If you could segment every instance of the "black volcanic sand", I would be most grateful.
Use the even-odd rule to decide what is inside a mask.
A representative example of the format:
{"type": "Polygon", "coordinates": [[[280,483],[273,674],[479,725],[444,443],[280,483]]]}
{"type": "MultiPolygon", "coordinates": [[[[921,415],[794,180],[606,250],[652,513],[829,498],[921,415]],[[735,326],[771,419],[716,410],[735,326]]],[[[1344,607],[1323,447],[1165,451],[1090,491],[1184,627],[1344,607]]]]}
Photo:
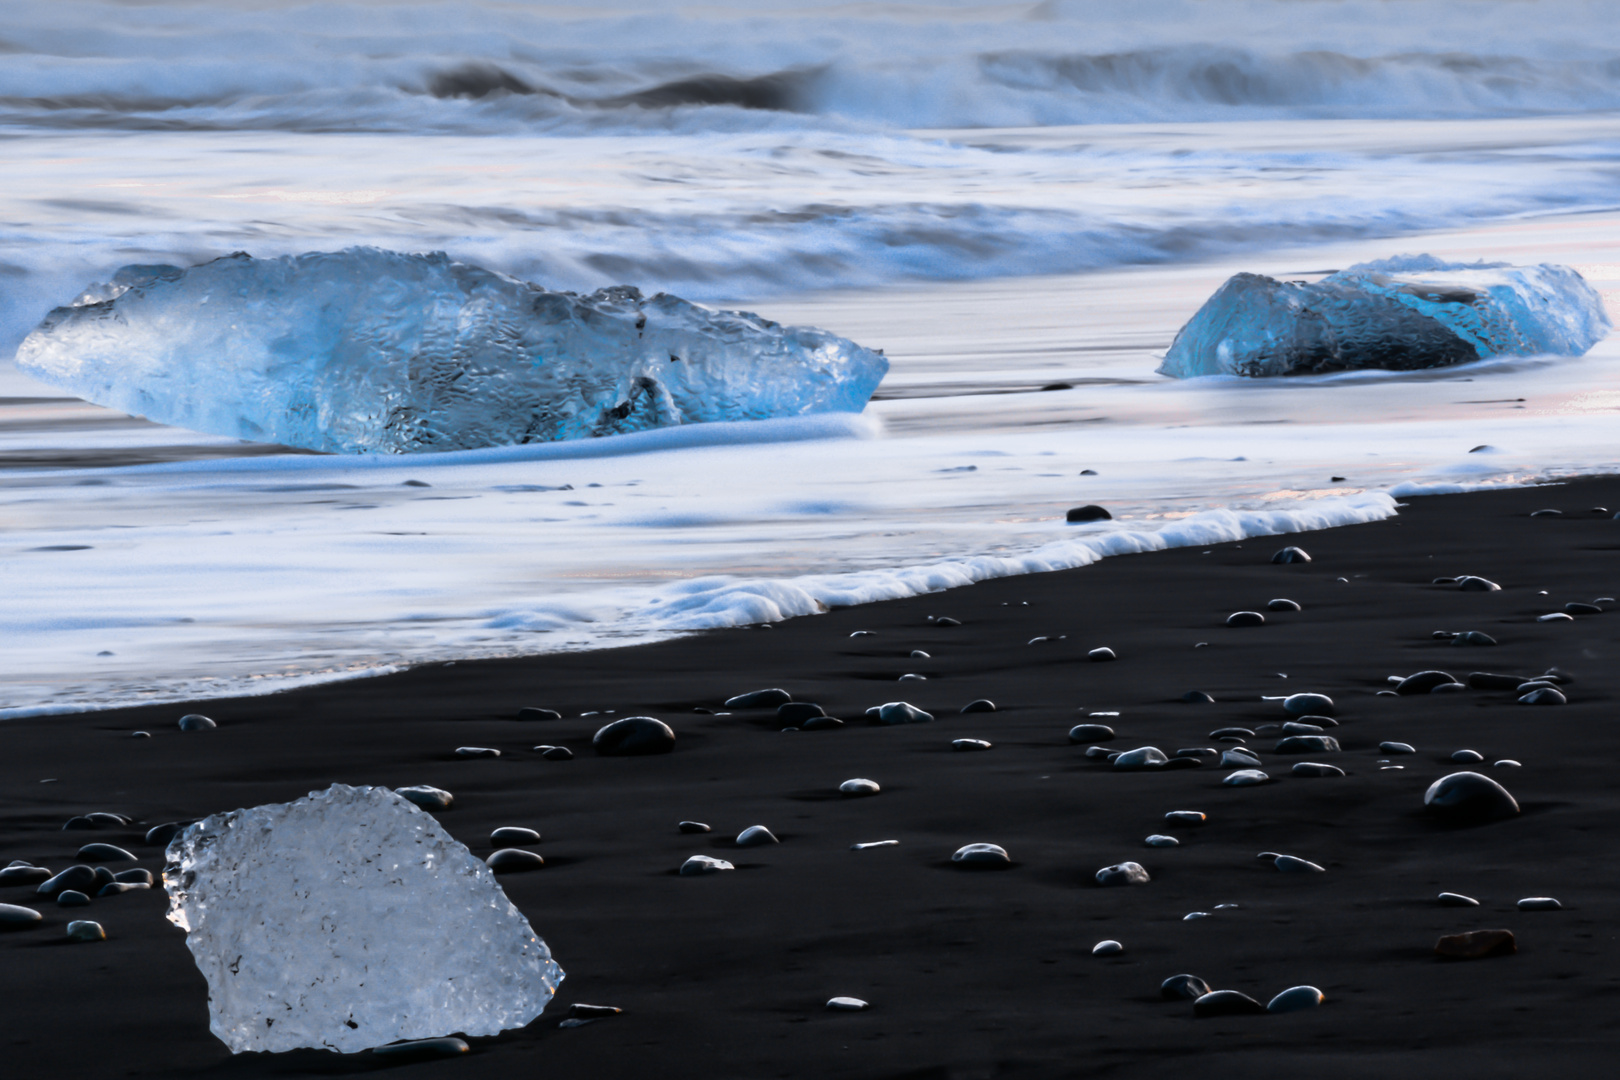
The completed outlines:
{"type": "MultiPolygon", "coordinates": [[[[1395,520],[1304,535],[1109,559],[1101,565],[643,647],[495,662],[466,662],[274,696],[5,722],[0,728],[0,863],[22,857],[60,870],[91,839],[128,845],[156,873],[163,859],[132,830],[60,831],[70,815],[115,810],[145,825],[297,797],[332,783],[443,786],[458,800],[439,820],[482,857],[494,826],[539,828],[545,869],[501,880],[568,973],[556,1002],[528,1029],[476,1041],[466,1058],[389,1067],[421,1076],[672,1077],[1422,1076],[1429,1077],[1607,1076],[1620,1050],[1620,952],[1614,922],[1620,902],[1620,728],[1615,712],[1620,611],[1544,625],[1535,616],[1620,591],[1620,523],[1592,506],[1620,507],[1620,478],[1412,501],[1395,520]],[[1342,747],[1343,779],[1297,779],[1267,738],[1253,739],[1275,781],[1260,788],[1223,788],[1220,767],[1117,774],[1065,738],[1086,711],[1119,711],[1117,748],[1207,746],[1212,728],[1285,720],[1272,694],[1323,691],[1338,701],[1342,747]],[[1479,828],[1446,828],[1420,811],[1423,792],[1462,747],[1478,749],[1525,808],[1520,818],[1479,828]],[[1537,674],[1555,664],[1573,674],[1567,707],[1523,707],[1503,691],[1378,698],[1387,677],[1429,669],[1537,674]],[[1195,1019],[1190,1002],[1159,1001],[1159,982],[1181,972],[1262,1000],[1298,983],[1321,987],[1327,1004],[1302,1014],[1195,1019]],[[772,711],[701,715],[734,694],[776,685],[851,722],[835,732],[777,733],[772,711]],[[606,710],[665,718],[680,736],[669,756],[601,759],[588,749],[606,710]],[[1470,962],[1436,960],[1437,935],[1500,926],[1518,935],[1518,955],[1470,962]],[[1006,872],[961,872],[947,859],[970,841],[1003,844],[1015,861],[1006,872]],[[904,699],[938,714],[931,725],[868,727],[864,709],[904,699]],[[1224,618],[1283,596],[1304,605],[1255,628],[1226,628],[1224,618]],[[1151,870],[1145,887],[1099,888],[1093,872],[1130,858],[1151,870]],[[568,1030],[556,1026],[570,1002],[621,1005],[623,1016],[568,1030]],[[685,879],[672,872],[694,852],[733,859],[737,872],[685,879]],[[1323,864],[1325,874],[1282,874],[1254,856],[1269,849],[1323,864]],[[1501,593],[1457,592],[1429,581],[1466,573],[1500,581],[1501,593]],[[781,846],[737,850],[730,839],[753,823],[771,827],[781,846]],[[1402,771],[1379,771],[1381,739],[1412,743],[1402,771]],[[840,800],[835,787],[852,776],[878,780],[881,796],[840,800]],[[1431,633],[1478,629],[1501,645],[1457,648],[1431,633]],[[182,735],[174,721],[191,710],[216,717],[218,731],[182,735]],[[1167,828],[1162,815],[1183,808],[1207,812],[1203,828],[1167,828]],[[1289,542],[1306,547],[1314,562],[1271,566],[1268,556],[1289,542]],[[457,745],[497,746],[500,760],[454,760],[457,745]],[[1564,911],[1518,912],[1518,898],[1557,896],[1564,911]],[[522,705],[560,709],[562,721],[516,722],[522,705]],[[835,994],[870,1000],[865,1013],[825,1012],[835,994]],[[1439,906],[1443,889],[1480,898],[1475,910],[1439,906]],[[575,761],[544,761],[529,746],[569,745],[575,761]],[[989,738],[990,752],[952,752],[956,737],[989,738]],[[1180,849],[1144,847],[1152,832],[1179,834],[1180,849]],[[996,714],[956,715],[980,696],[998,703],[996,714]],[[679,835],[682,818],[712,823],[710,836],[679,835]],[[1089,955],[1105,937],[1125,943],[1120,957],[1089,955]],[[886,839],[901,845],[853,853],[851,843],[886,839]],[[1217,704],[1183,704],[1188,690],[1210,691],[1217,704]],[[1113,664],[1085,660],[1100,645],[1119,653],[1113,664]],[[1241,905],[1189,923],[1184,914],[1241,905]]],[[[45,912],[44,927],[0,936],[7,993],[0,1007],[0,1062],[15,1077],[329,1075],[373,1070],[374,1058],[314,1052],[233,1057],[209,1034],[204,985],[157,889],[45,912]],[[66,945],[69,918],[101,920],[108,942],[66,945]]],[[[32,901],[26,887],[4,889],[0,901],[32,901]]]]}

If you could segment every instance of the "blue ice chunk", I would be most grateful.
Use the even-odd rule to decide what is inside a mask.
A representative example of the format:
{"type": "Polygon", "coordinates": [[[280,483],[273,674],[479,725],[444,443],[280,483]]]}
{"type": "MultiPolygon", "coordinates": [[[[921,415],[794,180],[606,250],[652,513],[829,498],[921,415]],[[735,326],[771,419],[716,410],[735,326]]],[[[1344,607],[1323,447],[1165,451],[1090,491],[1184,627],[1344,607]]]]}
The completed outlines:
{"type": "Polygon", "coordinates": [[[1409,370],[1447,366],[1495,356],[1582,355],[1606,335],[1611,325],[1599,294],[1572,268],[1557,265],[1513,266],[1503,263],[1452,264],[1426,255],[1407,255],[1354,266],[1309,284],[1244,273],[1229,278],[1178,333],[1158,371],[1177,378],[1219,374],[1255,377],[1319,373],[1366,368],[1409,370]]]}
{"type": "Polygon", "coordinates": [[[187,269],[165,266],[127,266],[107,285],[93,286],[71,305],[53,310],[17,351],[18,365],[29,374],[99,404],[189,429],[328,452],[403,453],[458,450],[613,435],[694,423],[861,411],[889,367],[883,355],[818,329],[783,326],[750,313],[708,309],[665,294],[648,297],[625,285],[586,295],[553,291],[438,254],[406,254],[370,248],[264,259],[238,254],[187,269]]]}

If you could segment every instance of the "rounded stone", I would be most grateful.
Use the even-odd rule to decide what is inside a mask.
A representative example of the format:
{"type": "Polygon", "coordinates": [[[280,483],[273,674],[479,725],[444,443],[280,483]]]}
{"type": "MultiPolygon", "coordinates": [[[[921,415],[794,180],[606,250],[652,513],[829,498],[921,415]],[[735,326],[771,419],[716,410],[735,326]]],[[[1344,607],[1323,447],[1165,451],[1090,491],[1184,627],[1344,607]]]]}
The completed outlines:
{"type": "Polygon", "coordinates": [[[539,832],[528,828],[508,826],[494,829],[488,838],[493,846],[539,843],[542,838],[539,832]]]}
{"type": "Polygon", "coordinates": [[[982,739],[966,738],[952,740],[951,745],[953,750],[967,752],[988,750],[992,748],[992,744],[988,741],[982,739]]]}
{"type": "Polygon", "coordinates": [[[1379,743],[1379,750],[1384,753],[1394,755],[1416,754],[1415,748],[1409,744],[1392,741],[1384,741],[1379,743]]]}
{"type": "Polygon", "coordinates": [[[869,1003],[859,998],[844,996],[840,996],[829,999],[826,1004],[825,1008],[832,1011],[863,1011],[870,1008],[869,1003]]]}
{"type": "Polygon", "coordinates": [[[1550,897],[1530,897],[1517,900],[1517,909],[1525,911],[1559,910],[1562,906],[1557,899],[1550,897]]]}
{"type": "Polygon", "coordinates": [[[1116,737],[1114,729],[1108,725],[1093,723],[1084,723],[1073,726],[1069,731],[1068,736],[1071,743],[1087,743],[1111,740],[1116,737]]]}
{"type": "Polygon", "coordinates": [[[900,675],[897,681],[927,681],[927,676],[915,673],[908,673],[900,675]]]}
{"type": "Polygon", "coordinates": [[[110,897],[131,891],[147,890],[151,887],[148,883],[130,882],[119,882],[115,881],[106,883],[95,894],[96,898],[110,897]]]}
{"type": "Polygon", "coordinates": [[[593,735],[592,746],[600,756],[639,756],[668,753],[673,749],[676,739],[675,733],[667,724],[653,717],[638,716],[620,719],[601,728],[593,735]]]}
{"type": "Polygon", "coordinates": [[[1095,662],[1107,662],[1117,660],[1117,655],[1111,648],[1101,647],[1088,651],[1087,656],[1090,661],[1095,662]]]}
{"type": "Polygon", "coordinates": [[[1325,997],[1317,987],[1303,985],[1290,988],[1273,997],[1266,1007],[1266,1011],[1273,1014],[1288,1013],[1316,1008],[1322,1004],[1325,997]]]}
{"type": "Polygon", "coordinates": [[[548,746],[540,751],[542,757],[547,760],[556,761],[573,760],[574,754],[569,748],[561,746],[548,746]]]}
{"type": "Polygon", "coordinates": [[[1441,892],[1437,899],[1442,906],[1455,907],[1479,907],[1479,901],[1463,894],[1448,892],[1441,892]]]}
{"type": "Polygon", "coordinates": [[[1275,611],[1301,611],[1302,608],[1300,604],[1290,599],[1283,598],[1271,599],[1266,606],[1268,610],[1275,611]]]}
{"type": "Polygon", "coordinates": [[[1238,611],[1228,616],[1224,624],[1230,627],[1243,627],[1264,625],[1266,621],[1264,615],[1258,612],[1250,611],[1238,611]]]}
{"type": "Polygon", "coordinates": [[[1093,956],[1112,956],[1124,953],[1124,946],[1117,940],[1107,939],[1097,943],[1091,951],[1093,956]]]}
{"type": "Polygon", "coordinates": [[[1335,737],[1326,735],[1302,735],[1290,735],[1278,741],[1274,749],[1276,753],[1310,753],[1341,752],[1341,746],[1335,737]]]}
{"type": "Polygon", "coordinates": [[[1162,848],[1175,847],[1180,845],[1180,841],[1175,837],[1163,834],[1151,834],[1145,838],[1144,842],[1148,847],[1162,848]]]}
{"type": "Polygon", "coordinates": [[[1178,825],[1195,826],[1205,824],[1208,816],[1203,812],[1187,810],[1168,811],[1164,817],[1167,822],[1178,825]]]}
{"type": "Polygon", "coordinates": [[[1480,631],[1467,631],[1458,634],[1452,638],[1452,644],[1457,645],[1486,646],[1496,646],[1499,642],[1493,637],[1480,631]]]}
{"type": "Polygon", "coordinates": [[[484,758],[497,758],[501,757],[501,751],[495,748],[468,746],[463,746],[455,749],[454,753],[456,757],[465,759],[484,758]]]}
{"type": "Polygon", "coordinates": [[[144,842],[149,845],[166,847],[173,838],[190,824],[189,822],[168,822],[153,827],[145,833],[144,842]]]}
{"type": "Polygon", "coordinates": [[[1493,767],[1521,767],[1521,763],[1513,759],[1503,759],[1493,762],[1493,767]]]}
{"type": "Polygon", "coordinates": [[[1101,506],[1093,505],[1088,505],[1080,507],[1072,508],[1066,512],[1065,519],[1067,523],[1082,523],[1112,519],[1110,512],[1101,506]]]}
{"type": "Polygon", "coordinates": [[[1108,886],[1141,885],[1151,881],[1148,871],[1137,862],[1127,861],[1103,868],[1096,872],[1095,877],[1099,885],[1108,886]]]}
{"type": "Polygon", "coordinates": [[[1469,749],[1462,749],[1454,752],[1449,756],[1453,762],[1461,764],[1472,764],[1479,763],[1484,761],[1484,757],[1476,751],[1469,749]]]}
{"type": "Polygon", "coordinates": [[[373,1048],[372,1052],[375,1056],[399,1061],[426,1060],[453,1057],[470,1052],[470,1045],[458,1037],[441,1037],[400,1042],[373,1048]]]}
{"type": "Polygon", "coordinates": [[[36,890],[37,895],[54,896],[65,890],[78,890],[82,892],[98,886],[98,878],[93,868],[83,865],[75,865],[67,868],[40,884],[36,890]]]}
{"type": "Polygon", "coordinates": [[[1298,693],[1285,697],[1282,703],[1284,709],[1289,715],[1298,716],[1317,714],[1332,716],[1336,710],[1333,700],[1326,695],[1315,693],[1298,693]]]}
{"type": "Polygon", "coordinates": [[[1589,615],[1603,614],[1604,609],[1597,604],[1580,602],[1565,603],[1565,611],[1572,614],[1589,615]]]}
{"type": "Polygon", "coordinates": [[[1084,756],[1088,759],[1096,760],[1105,758],[1111,760],[1115,757],[1119,756],[1120,751],[1114,750],[1099,746],[1091,746],[1085,751],[1084,756]]]}
{"type": "Polygon", "coordinates": [[[1404,696],[1430,693],[1435,687],[1456,682],[1453,676],[1446,672],[1437,670],[1425,670],[1409,676],[1401,680],[1395,687],[1396,693],[1404,696]]]}
{"type": "Polygon", "coordinates": [[[447,791],[428,785],[414,785],[394,789],[396,793],[422,809],[432,811],[449,809],[454,804],[454,796],[447,791]]]}
{"type": "Polygon", "coordinates": [[[961,708],[960,714],[985,713],[992,713],[997,711],[995,704],[988,699],[977,699],[961,708]]]}
{"type": "Polygon", "coordinates": [[[1223,778],[1222,783],[1227,786],[1253,786],[1267,783],[1271,778],[1264,772],[1257,769],[1245,769],[1236,771],[1223,778]]]}
{"type": "Polygon", "coordinates": [[[1302,548],[1295,546],[1288,546],[1274,553],[1270,560],[1272,564],[1308,563],[1312,560],[1308,553],[1302,548]]]}
{"type": "Polygon", "coordinates": [[[19,905],[0,903],[0,930],[9,930],[29,928],[41,922],[43,918],[40,912],[32,908],[19,905]]]}
{"type": "Polygon", "coordinates": [[[734,841],[738,847],[747,847],[760,846],[779,843],[778,838],[766,827],[762,825],[753,825],[740,832],[734,841]]]}
{"type": "Polygon", "coordinates": [[[218,726],[216,722],[207,716],[196,714],[189,714],[180,718],[177,725],[182,732],[190,732],[212,730],[218,726]]]}
{"type": "Polygon", "coordinates": [[[1565,613],[1549,613],[1537,617],[1537,622],[1542,623],[1573,621],[1573,617],[1565,613]]]}
{"type": "Polygon", "coordinates": [[[1514,935],[1506,929],[1488,929],[1439,937],[1433,951],[1443,959],[1461,960],[1478,959],[1496,956],[1511,955],[1517,951],[1514,935]]]}
{"type": "Polygon", "coordinates": [[[881,786],[876,782],[869,779],[859,778],[854,778],[842,782],[838,788],[839,792],[846,797],[862,797],[875,795],[881,792],[881,786]]]}
{"type": "Polygon", "coordinates": [[[518,710],[517,719],[521,721],[553,721],[562,719],[561,713],[551,709],[535,707],[525,707],[518,710]]]}
{"type": "Polygon", "coordinates": [[[1567,703],[1567,698],[1562,692],[1551,687],[1542,687],[1520,696],[1517,700],[1519,704],[1534,705],[1563,705],[1567,703]]]}
{"type": "Polygon", "coordinates": [[[1465,575],[1455,579],[1455,587],[1462,591],[1494,592],[1501,591],[1501,586],[1490,580],[1482,577],[1471,575],[1465,575]]]}
{"type": "Polygon", "coordinates": [[[518,848],[504,848],[494,852],[486,858],[485,862],[495,874],[503,874],[530,871],[544,867],[544,859],[538,854],[518,848]]]}
{"type": "Polygon", "coordinates": [[[679,868],[679,875],[684,876],[694,876],[711,874],[723,871],[731,871],[735,869],[734,865],[728,861],[704,855],[694,855],[685,860],[679,868]]]}
{"type": "Polygon", "coordinates": [[[1210,988],[1206,982],[1196,976],[1188,974],[1178,974],[1165,979],[1160,986],[1160,997],[1167,1000],[1196,1000],[1210,993],[1210,988]]]}
{"type": "Polygon", "coordinates": [[[1206,704],[1215,702],[1214,696],[1204,691],[1193,690],[1182,695],[1181,701],[1188,703],[1201,703],[1206,704]]]}
{"type": "Polygon", "coordinates": [[[1222,753],[1219,764],[1223,767],[1259,767],[1262,763],[1258,755],[1242,747],[1234,747],[1222,753]]]}
{"type": "Polygon", "coordinates": [[[56,897],[57,904],[62,907],[75,907],[88,906],[91,902],[91,898],[84,892],[72,888],[58,893],[56,897]]]}
{"type": "Polygon", "coordinates": [[[931,722],[935,719],[933,715],[905,701],[886,703],[878,708],[875,721],[882,725],[892,725],[931,722]]]}
{"type": "Polygon", "coordinates": [[[799,725],[808,720],[826,715],[824,708],[819,704],[807,702],[787,702],[778,707],[777,712],[778,721],[784,724],[799,725]]]}
{"type": "Polygon", "coordinates": [[[792,701],[791,695],[785,690],[778,688],[770,688],[745,693],[728,698],[724,703],[724,707],[731,709],[764,708],[775,708],[792,701]]]}
{"type": "Polygon", "coordinates": [[[1317,735],[1324,733],[1324,726],[1313,723],[1291,720],[1282,724],[1280,729],[1284,735],[1317,735]]]}
{"type": "Polygon", "coordinates": [[[931,654],[919,649],[914,649],[909,654],[908,658],[915,659],[932,659],[931,654]]]}
{"type": "Polygon", "coordinates": [[[1496,781],[1475,772],[1465,771],[1451,774],[1436,781],[1425,791],[1424,804],[1432,812],[1457,824],[1479,824],[1511,818],[1519,814],[1520,808],[1510,793],[1496,781]]]}
{"type": "Polygon", "coordinates": [[[50,879],[53,875],[47,868],[28,865],[12,865],[0,871],[0,886],[38,885],[50,879]]]}
{"type": "Polygon", "coordinates": [[[681,821],[677,827],[679,832],[683,834],[702,834],[711,832],[711,828],[708,824],[694,821],[681,821]]]}
{"type": "Polygon", "coordinates": [[[1327,763],[1309,762],[1298,762],[1293,765],[1291,771],[1294,775],[1312,778],[1341,777],[1346,775],[1343,769],[1327,763]]]}
{"type": "Polygon", "coordinates": [[[103,941],[107,938],[103,927],[97,922],[86,920],[75,920],[69,922],[66,929],[66,935],[69,940],[80,942],[90,942],[103,941]]]}
{"type": "Polygon", "coordinates": [[[1119,770],[1137,770],[1157,768],[1162,766],[1169,760],[1167,755],[1157,747],[1146,746],[1119,754],[1112,762],[1112,767],[1119,770]]]}
{"type": "Polygon", "coordinates": [[[1202,996],[1194,1001],[1194,1013],[1196,1017],[1203,1018],[1242,1015],[1258,1015],[1266,1013],[1266,1007],[1253,998],[1234,990],[1216,990],[1202,996]]]}
{"type": "Polygon", "coordinates": [[[1011,860],[1007,851],[1001,846],[988,843],[973,843],[961,847],[952,854],[951,861],[966,868],[1004,868],[1011,865],[1011,860]]]}
{"type": "Polygon", "coordinates": [[[1464,684],[1456,682],[1439,684],[1431,690],[1429,694],[1440,695],[1465,691],[1469,688],[1464,684]]]}
{"type": "Polygon", "coordinates": [[[1325,872],[1325,868],[1311,861],[1293,856],[1282,854],[1275,857],[1274,864],[1280,872],[1297,873],[1320,873],[1325,872]]]}
{"type": "Polygon", "coordinates": [[[1256,733],[1252,730],[1245,727],[1227,726],[1213,730],[1207,734],[1210,739],[1219,741],[1224,739],[1254,737],[1256,733]]]}

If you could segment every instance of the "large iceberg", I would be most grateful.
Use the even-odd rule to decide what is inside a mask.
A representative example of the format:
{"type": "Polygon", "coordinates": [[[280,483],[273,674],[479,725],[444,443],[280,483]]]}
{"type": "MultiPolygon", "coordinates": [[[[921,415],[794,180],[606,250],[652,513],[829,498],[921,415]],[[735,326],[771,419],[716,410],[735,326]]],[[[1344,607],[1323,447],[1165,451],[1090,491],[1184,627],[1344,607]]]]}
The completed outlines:
{"type": "Polygon", "coordinates": [[[1310,284],[1242,272],[1226,281],[1177,334],[1158,372],[1178,378],[1219,374],[1255,377],[1307,374],[1366,368],[1406,370],[1447,366],[1501,355],[1582,355],[1611,328],[1600,296],[1575,270],[1559,265],[1513,266],[1503,263],[1454,264],[1425,256],[1405,256],[1353,266],[1310,284]]]}
{"type": "Polygon", "coordinates": [[[188,931],[186,942],[208,984],[212,1031],[233,1051],[278,1051],[308,1047],[353,1052],[401,1040],[454,1034],[489,1035],[527,1024],[540,1014],[564,976],[545,945],[505,895],[488,866],[446,833],[434,818],[387,788],[335,785],[300,800],[212,815],[180,832],[169,845],[163,883],[170,896],[169,920],[188,931]]]}
{"type": "Polygon", "coordinates": [[[648,298],[631,286],[610,287],[587,296],[554,291],[446,257],[357,248],[261,260],[241,253],[193,267],[129,266],[47,317],[21,345],[16,358],[24,372],[99,404],[193,430],[324,451],[413,453],[583,438],[706,421],[760,419],[831,411],[860,412],[888,369],[883,355],[818,329],[782,326],[751,313],[711,310],[662,293],[648,298]]]}

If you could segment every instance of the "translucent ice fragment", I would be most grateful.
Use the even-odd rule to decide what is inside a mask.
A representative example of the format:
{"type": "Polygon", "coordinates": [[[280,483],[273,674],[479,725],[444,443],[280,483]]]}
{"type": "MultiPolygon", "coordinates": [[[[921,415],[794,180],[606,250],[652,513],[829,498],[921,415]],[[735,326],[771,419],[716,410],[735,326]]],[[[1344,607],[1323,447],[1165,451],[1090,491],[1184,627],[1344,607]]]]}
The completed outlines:
{"type": "Polygon", "coordinates": [[[1575,270],[1559,265],[1452,264],[1426,256],[1406,256],[1354,266],[1309,285],[1245,273],[1229,278],[1178,333],[1158,371],[1177,378],[1219,374],[1261,377],[1369,368],[1399,370],[1439,367],[1504,355],[1581,355],[1605,336],[1611,326],[1600,296],[1575,270]]]}
{"type": "Polygon", "coordinates": [[[351,1052],[402,1040],[461,1034],[490,1035],[527,1024],[540,1014],[564,976],[547,947],[505,895],[488,866],[446,833],[434,818],[387,788],[337,785],[295,801],[213,815],[183,830],[169,845],[163,883],[170,896],[169,920],[188,932],[186,942],[209,986],[211,1029],[234,1053],[312,1047],[351,1052]]]}
{"type": "Polygon", "coordinates": [[[30,374],[101,405],[194,430],[325,451],[416,453],[582,438],[706,421],[760,419],[831,411],[860,412],[889,366],[880,354],[815,328],[784,327],[753,314],[703,308],[663,293],[647,298],[626,285],[584,296],[550,290],[447,257],[355,248],[261,260],[241,253],[194,267],[132,266],[48,315],[17,351],[18,363],[30,374]]]}

